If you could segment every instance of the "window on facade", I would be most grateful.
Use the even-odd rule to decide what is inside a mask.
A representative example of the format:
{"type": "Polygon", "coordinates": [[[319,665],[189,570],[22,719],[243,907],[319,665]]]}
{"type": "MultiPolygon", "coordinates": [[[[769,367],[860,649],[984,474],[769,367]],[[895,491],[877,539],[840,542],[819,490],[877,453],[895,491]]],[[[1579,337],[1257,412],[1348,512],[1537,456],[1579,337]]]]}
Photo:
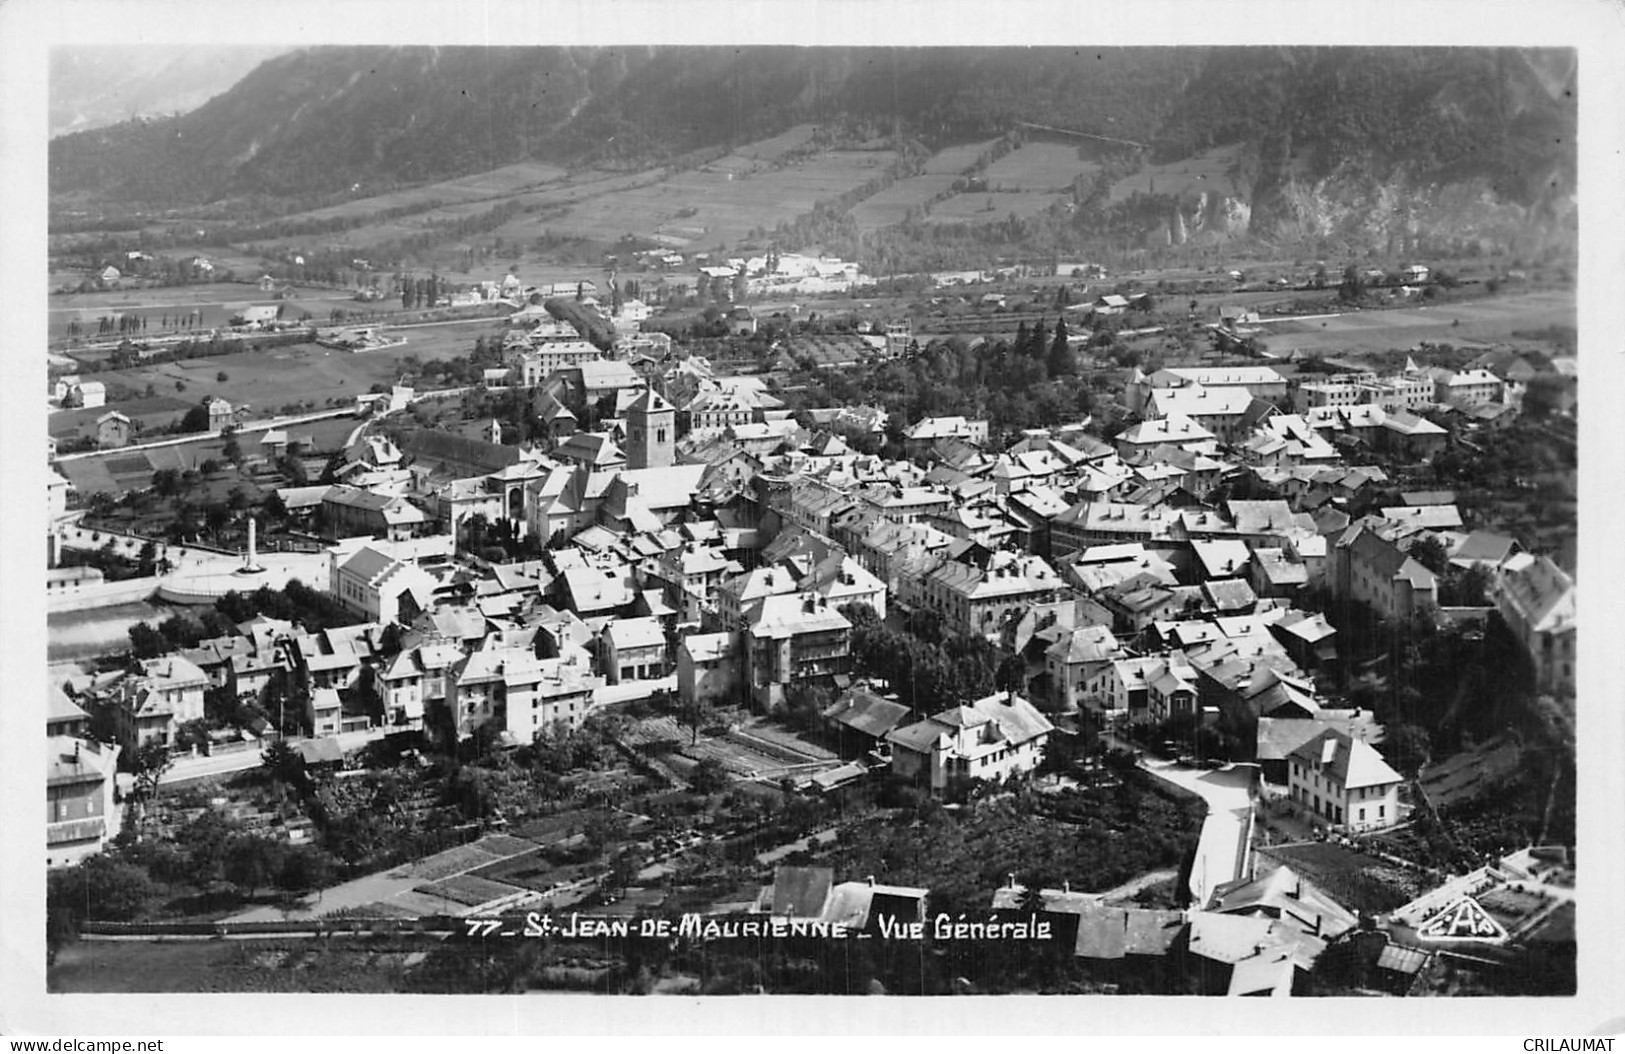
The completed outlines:
{"type": "Polygon", "coordinates": [[[1378,805],[1378,819],[1385,818],[1385,805],[1378,805]]]}

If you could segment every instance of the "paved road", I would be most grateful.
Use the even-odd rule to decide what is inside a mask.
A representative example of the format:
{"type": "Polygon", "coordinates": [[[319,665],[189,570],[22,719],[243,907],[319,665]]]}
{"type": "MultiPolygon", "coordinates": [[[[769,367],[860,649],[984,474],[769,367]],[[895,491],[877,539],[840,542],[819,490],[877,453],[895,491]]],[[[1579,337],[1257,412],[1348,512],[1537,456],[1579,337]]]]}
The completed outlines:
{"type": "Polygon", "coordinates": [[[1196,904],[1207,905],[1217,885],[1240,878],[1246,863],[1242,848],[1243,837],[1252,812],[1251,788],[1256,770],[1249,766],[1235,766],[1222,770],[1193,769],[1168,761],[1148,757],[1141,760],[1141,767],[1156,776],[1200,796],[1208,803],[1209,813],[1203,824],[1189,885],[1196,904]]]}

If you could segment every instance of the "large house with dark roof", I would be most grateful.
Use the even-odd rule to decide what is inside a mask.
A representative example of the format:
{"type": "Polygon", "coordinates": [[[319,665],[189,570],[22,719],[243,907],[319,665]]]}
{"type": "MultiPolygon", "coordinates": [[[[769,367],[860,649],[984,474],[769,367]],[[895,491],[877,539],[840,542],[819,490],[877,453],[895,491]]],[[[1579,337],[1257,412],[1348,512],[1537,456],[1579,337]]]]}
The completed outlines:
{"type": "Polygon", "coordinates": [[[1331,552],[1331,583],[1333,595],[1352,598],[1368,605],[1382,618],[1401,622],[1437,606],[1437,581],[1434,574],[1387,537],[1368,519],[1351,524],[1336,541],[1331,552]]]}
{"type": "Polygon", "coordinates": [[[912,712],[907,705],[881,697],[866,687],[858,686],[847,691],[822,713],[825,726],[844,756],[860,755],[885,745],[887,736],[901,725],[912,712]]]}
{"type": "Polygon", "coordinates": [[[464,478],[495,473],[522,460],[521,452],[518,447],[487,442],[479,439],[431,429],[418,429],[408,434],[401,443],[400,450],[404,457],[412,462],[414,469],[433,469],[450,478],[464,478]]]}
{"type": "Polygon", "coordinates": [[[397,540],[413,537],[426,531],[431,523],[429,516],[404,497],[386,495],[348,486],[334,485],[322,497],[321,509],[329,534],[337,538],[367,536],[397,540]]]}

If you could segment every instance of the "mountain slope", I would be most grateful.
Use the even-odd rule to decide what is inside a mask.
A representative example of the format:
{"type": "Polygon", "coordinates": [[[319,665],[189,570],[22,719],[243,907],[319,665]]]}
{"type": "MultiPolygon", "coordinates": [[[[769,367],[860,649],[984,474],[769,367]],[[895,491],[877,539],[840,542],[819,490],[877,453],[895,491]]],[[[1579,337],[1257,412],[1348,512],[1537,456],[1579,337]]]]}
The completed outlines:
{"type": "Polygon", "coordinates": [[[50,135],[55,136],[102,127],[137,117],[164,116],[190,111],[229,88],[262,61],[289,50],[286,46],[196,47],[180,45],[89,45],[60,47],[52,50],[48,83],[50,135]]]}
{"type": "Polygon", "coordinates": [[[176,206],[240,197],[372,194],[394,186],[462,176],[531,157],[565,166],[651,167],[689,152],[771,136],[798,122],[841,123],[865,136],[901,134],[935,145],[996,137],[1021,120],[1147,144],[1151,160],[1180,160],[1211,146],[1239,143],[1235,199],[1153,200],[1137,206],[1171,215],[1170,230],[1199,227],[1270,238],[1347,237],[1363,243],[1405,241],[1422,225],[1571,225],[1575,182],[1575,60],[1571,51],[1464,48],[924,48],[317,48],[276,56],[197,110],[172,119],[135,122],[55,139],[49,152],[52,193],[99,200],[176,206]]]}
{"type": "Polygon", "coordinates": [[[1575,186],[1575,70],[1572,52],[1462,48],[1237,48],[1216,50],[1159,133],[1152,153],[1165,159],[1181,158],[1208,146],[1240,141],[1258,144],[1251,193],[1255,229],[1271,226],[1291,188],[1337,176],[1343,183],[1359,179],[1423,186],[1482,180],[1498,197],[1530,207],[1571,195],[1575,186]]]}
{"type": "Polygon", "coordinates": [[[358,182],[374,187],[453,177],[532,157],[556,163],[656,164],[689,151],[771,135],[799,121],[859,116],[929,137],[984,136],[1004,132],[1012,119],[1040,119],[1106,133],[1150,136],[1184,80],[1199,68],[1200,54],[1190,49],[1121,49],[1083,56],[1066,49],[755,48],[318,48],[273,58],[202,108],[168,121],[140,121],[53,140],[50,151],[51,192],[157,204],[201,202],[239,194],[295,195],[338,191],[358,182]]]}

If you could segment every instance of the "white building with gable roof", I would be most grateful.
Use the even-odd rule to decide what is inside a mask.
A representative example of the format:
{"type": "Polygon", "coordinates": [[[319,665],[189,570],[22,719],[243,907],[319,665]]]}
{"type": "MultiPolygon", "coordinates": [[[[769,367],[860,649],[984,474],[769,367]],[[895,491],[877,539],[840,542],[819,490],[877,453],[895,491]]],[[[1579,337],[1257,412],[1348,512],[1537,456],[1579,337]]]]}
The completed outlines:
{"type": "Polygon", "coordinates": [[[1391,826],[1399,821],[1397,791],[1403,777],[1387,764],[1377,749],[1336,729],[1329,729],[1292,752],[1288,759],[1288,794],[1299,808],[1331,827],[1360,832],[1391,826]]]}
{"type": "Polygon", "coordinates": [[[927,782],[935,794],[974,780],[997,780],[1036,768],[1042,759],[1044,746],[1055,726],[1025,699],[1013,693],[999,693],[978,700],[967,706],[955,707],[889,733],[886,738],[892,749],[891,771],[900,777],[927,782]]]}

